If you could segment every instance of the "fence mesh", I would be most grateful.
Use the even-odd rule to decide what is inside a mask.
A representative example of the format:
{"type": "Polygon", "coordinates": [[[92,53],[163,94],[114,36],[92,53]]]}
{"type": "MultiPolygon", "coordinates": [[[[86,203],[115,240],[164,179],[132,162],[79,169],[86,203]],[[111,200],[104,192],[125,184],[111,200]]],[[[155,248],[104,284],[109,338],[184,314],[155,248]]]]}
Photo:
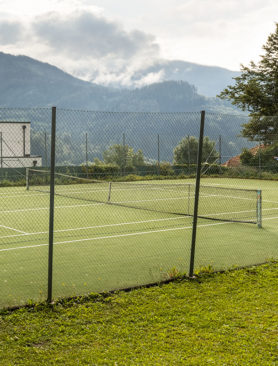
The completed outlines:
{"type": "MultiPolygon", "coordinates": [[[[99,112],[56,109],[56,136],[54,222],[53,298],[113,290],[158,282],[172,278],[177,272],[188,273],[189,269],[195,194],[195,180],[200,122],[200,113],[149,113],[99,112]]],[[[244,115],[221,115],[206,113],[198,220],[195,270],[212,265],[215,270],[261,263],[278,256],[277,225],[278,193],[277,185],[278,145],[275,128],[263,140],[257,136],[241,137],[240,132],[250,119],[244,115]],[[262,221],[262,230],[255,226],[262,221]]],[[[1,307],[25,304],[28,300],[39,301],[47,299],[48,274],[50,165],[52,109],[0,109],[1,209],[0,242],[1,278],[1,307]]],[[[274,126],[277,120],[268,118],[266,124],[274,126]]]]}
{"type": "Polygon", "coordinates": [[[38,301],[45,300],[47,292],[48,241],[49,207],[49,199],[47,195],[36,194],[31,197],[25,187],[26,181],[26,167],[41,166],[42,152],[38,149],[36,153],[32,151],[34,144],[32,138],[37,134],[45,134],[50,135],[51,127],[51,109],[0,109],[0,157],[1,161],[0,178],[0,215],[1,219],[0,228],[0,271],[1,275],[0,284],[0,307],[26,304],[29,300],[38,301]],[[34,126],[36,133],[32,134],[34,126]]]}

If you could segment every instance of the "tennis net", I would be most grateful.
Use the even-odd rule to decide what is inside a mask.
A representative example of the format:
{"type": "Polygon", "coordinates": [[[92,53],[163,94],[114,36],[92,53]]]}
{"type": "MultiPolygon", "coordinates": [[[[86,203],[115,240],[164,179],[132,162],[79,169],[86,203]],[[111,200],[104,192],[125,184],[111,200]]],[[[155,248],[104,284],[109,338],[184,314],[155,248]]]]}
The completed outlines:
{"type": "MultiPolygon", "coordinates": [[[[162,181],[160,183],[154,182],[111,182],[77,177],[59,173],[55,173],[55,195],[74,200],[81,200],[132,208],[178,215],[193,216],[194,212],[195,186],[193,183],[166,183],[162,181]]],[[[261,227],[261,191],[218,186],[200,185],[198,217],[212,220],[236,222],[249,223],[257,224],[261,227]]],[[[27,176],[27,189],[48,193],[49,192],[50,172],[46,171],[29,169],[27,176]]]]}

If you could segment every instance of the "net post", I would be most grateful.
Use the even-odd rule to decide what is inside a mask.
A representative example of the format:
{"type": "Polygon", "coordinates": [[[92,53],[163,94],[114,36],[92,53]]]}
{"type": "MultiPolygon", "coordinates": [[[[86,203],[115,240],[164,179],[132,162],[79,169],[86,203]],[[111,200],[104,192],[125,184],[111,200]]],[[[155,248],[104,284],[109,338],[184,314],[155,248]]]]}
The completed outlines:
{"type": "Polygon", "coordinates": [[[262,192],[261,190],[257,190],[257,224],[258,228],[262,228],[262,192]]]}
{"type": "Polygon", "coordinates": [[[30,174],[29,169],[27,166],[26,171],[26,190],[29,190],[29,172],[30,174]]]}
{"type": "Polygon", "coordinates": [[[111,199],[111,194],[112,182],[109,182],[108,195],[107,203],[108,202],[109,203],[111,199]]]}
{"type": "Polygon", "coordinates": [[[54,205],[55,183],[55,179],[54,181],[55,175],[55,151],[56,129],[56,107],[52,107],[52,117],[51,140],[51,155],[50,178],[50,200],[49,223],[49,241],[48,264],[48,293],[47,302],[51,304],[52,298],[53,274],[53,246],[54,224],[54,205]]]}
{"type": "Polygon", "coordinates": [[[190,262],[189,277],[193,277],[194,271],[195,252],[196,240],[197,224],[198,214],[199,192],[200,188],[201,168],[202,157],[203,143],[204,130],[205,118],[205,111],[201,111],[200,134],[199,138],[198,151],[197,161],[196,176],[195,193],[194,210],[193,223],[192,230],[191,253],[190,258],[190,262]]]}

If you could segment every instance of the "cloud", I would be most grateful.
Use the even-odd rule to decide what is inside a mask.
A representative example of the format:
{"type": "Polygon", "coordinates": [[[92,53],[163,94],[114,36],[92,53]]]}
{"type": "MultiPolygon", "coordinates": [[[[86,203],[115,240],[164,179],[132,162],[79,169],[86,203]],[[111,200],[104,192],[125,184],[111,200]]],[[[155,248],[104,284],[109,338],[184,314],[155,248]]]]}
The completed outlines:
{"type": "MultiPolygon", "coordinates": [[[[85,9],[81,6],[75,11],[60,12],[54,11],[34,16],[26,22],[19,17],[12,21],[0,20],[0,44],[5,52],[20,53],[51,63],[74,75],[83,79],[106,85],[120,85],[131,86],[134,72],[150,65],[160,57],[160,48],[154,36],[138,30],[125,30],[120,23],[104,17],[100,9],[92,6],[85,9]]],[[[159,79],[159,75],[150,75],[142,81],[143,85],[159,79]]],[[[86,0],[82,0],[83,5],[86,6],[86,0]]],[[[58,6],[59,0],[53,0],[58,6]]],[[[78,0],[69,0],[73,3],[78,0]]],[[[65,3],[61,1],[61,6],[65,3]]]]}
{"type": "Polygon", "coordinates": [[[129,59],[141,54],[151,54],[156,55],[159,51],[159,47],[155,42],[154,37],[140,31],[136,31],[127,32],[118,24],[90,12],[80,11],[65,18],[56,13],[50,13],[36,19],[32,26],[34,34],[38,37],[39,41],[44,43],[54,51],[56,51],[74,59],[87,58],[101,58],[110,56],[123,59],[129,59]]]}
{"type": "Polygon", "coordinates": [[[274,29],[274,19],[278,9],[278,0],[174,0],[162,4],[161,0],[137,0],[116,2],[112,0],[43,0],[35,2],[31,0],[0,0],[0,41],[1,51],[14,54],[23,54],[53,64],[78,77],[106,85],[142,85],[163,79],[163,73],[146,75],[143,71],[162,58],[173,60],[177,59],[238,69],[240,63],[246,64],[261,53],[261,47],[265,42],[267,37],[274,29]]]}
{"type": "Polygon", "coordinates": [[[15,44],[20,41],[24,38],[23,31],[24,33],[24,28],[22,24],[21,23],[16,21],[11,21],[4,20],[0,21],[0,44],[3,45],[15,44]]]}

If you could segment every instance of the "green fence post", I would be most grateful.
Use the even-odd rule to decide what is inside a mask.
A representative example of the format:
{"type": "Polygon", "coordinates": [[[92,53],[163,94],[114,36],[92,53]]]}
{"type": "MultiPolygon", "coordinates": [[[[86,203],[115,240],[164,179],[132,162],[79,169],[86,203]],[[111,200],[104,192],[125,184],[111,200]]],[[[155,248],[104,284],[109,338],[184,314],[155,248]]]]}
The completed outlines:
{"type": "Polygon", "coordinates": [[[45,131],[44,136],[44,147],[45,163],[45,167],[48,167],[47,151],[47,134],[45,131]]]}
{"type": "Polygon", "coordinates": [[[202,158],[203,142],[204,129],[205,117],[205,111],[202,111],[201,114],[200,132],[199,141],[198,151],[197,164],[196,174],[195,193],[194,212],[193,221],[192,234],[191,251],[190,262],[189,277],[193,277],[194,269],[195,252],[196,240],[197,224],[198,214],[199,192],[200,187],[201,167],[202,158]]]}
{"type": "Polygon", "coordinates": [[[85,148],[86,152],[85,150],[86,167],[86,175],[88,179],[88,135],[86,131],[85,138],[85,148]]]}
{"type": "Polygon", "coordinates": [[[257,224],[258,228],[262,228],[262,192],[263,191],[259,190],[257,192],[257,224]]]}
{"type": "Polygon", "coordinates": [[[160,173],[160,136],[158,133],[157,138],[157,174],[159,177],[160,173]]]}
{"type": "Polygon", "coordinates": [[[48,265],[48,293],[47,302],[50,303],[52,302],[52,296],[53,274],[53,252],[54,216],[54,205],[55,183],[55,151],[56,129],[56,107],[52,107],[52,119],[51,142],[51,155],[50,178],[50,200],[49,223],[49,242],[48,265]]]}

